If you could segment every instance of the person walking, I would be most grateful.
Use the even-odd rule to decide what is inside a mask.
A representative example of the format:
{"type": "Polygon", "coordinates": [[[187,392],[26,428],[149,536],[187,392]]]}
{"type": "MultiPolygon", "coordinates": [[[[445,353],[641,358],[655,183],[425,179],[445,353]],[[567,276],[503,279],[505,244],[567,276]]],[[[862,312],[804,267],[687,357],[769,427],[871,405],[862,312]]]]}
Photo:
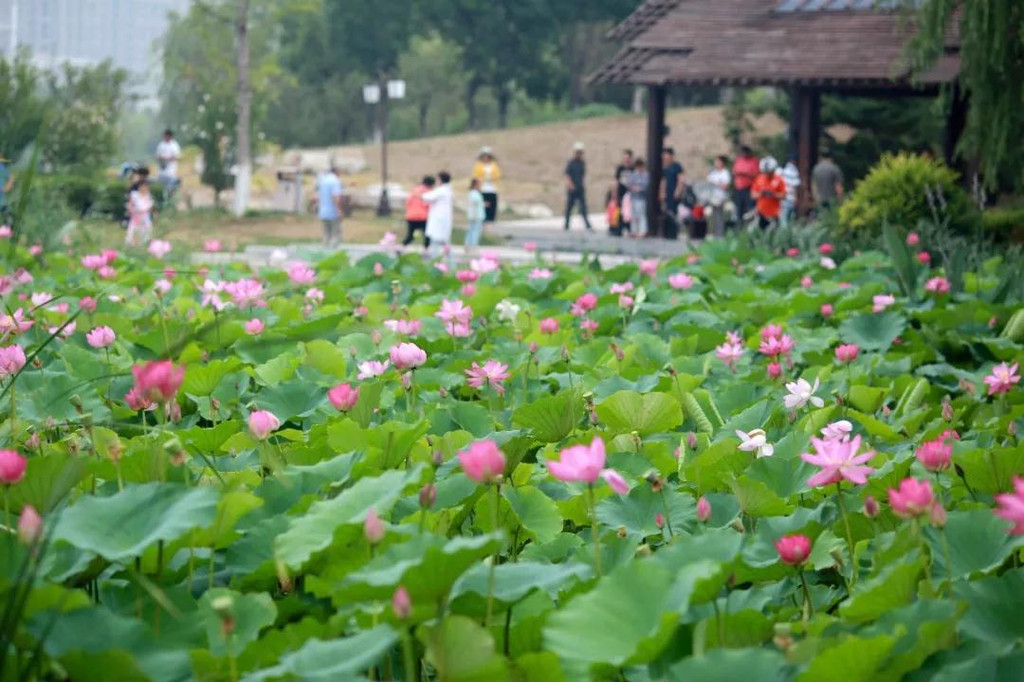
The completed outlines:
{"type": "Polygon", "coordinates": [[[811,183],[815,205],[818,212],[825,212],[835,207],[842,200],[844,190],[843,186],[844,178],[842,171],[835,162],[831,151],[826,149],[821,152],[821,158],[812,170],[811,183]]]}
{"type": "Polygon", "coordinates": [[[753,183],[759,172],[759,162],[750,147],[743,145],[740,154],[734,161],[732,172],[734,184],[734,202],[739,220],[744,221],[753,207],[751,188],[753,183]]]}
{"type": "Polygon", "coordinates": [[[163,185],[165,198],[175,192],[180,182],[178,168],[181,152],[180,146],[174,138],[174,132],[170,129],[166,129],[163,133],[161,141],[157,145],[156,152],[158,171],[157,180],[163,185]]]}
{"type": "Polygon", "coordinates": [[[778,172],[778,164],[774,157],[768,156],[761,159],[759,166],[760,173],[755,179],[752,186],[752,193],[756,200],[756,211],[760,228],[766,229],[778,223],[782,201],[786,196],[786,184],[778,172]]]}
{"type": "Polygon", "coordinates": [[[592,232],[592,227],[589,221],[586,202],[585,185],[586,165],[584,159],[585,145],[581,142],[576,142],[573,148],[573,156],[568,162],[565,169],[565,178],[567,193],[564,223],[564,230],[568,231],[570,227],[570,221],[573,208],[578,204],[586,229],[592,232]]]}
{"type": "Polygon", "coordinates": [[[647,215],[647,194],[650,183],[650,177],[643,159],[638,157],[634,163],[633,169],[628,177],[629,188],[631,232],[633,237],[640,238],[647,236],[649,229],[647,215]]]}
{"type": "Polygon", "coordinates": [[[721,155],[714,159],[713,166],[707,176],[707,182],[712,185],[709,201],[710,207],[710,222],[713,236],[723,237],[728,219],[728,205],[729,189],[732,183],[732,177],[728,167],[728,157],[721,155]]]}
{"type": "Polygon", "coordinates": [[[343,186],[338,176],[337,168],[332,164],[327,172],[320,175],[316,182],[316,200],[319,218],[322,222],[324,235],[324,246],[328,248],[335,248],[340,243],[342,236],[342,223],[343,211],[342,198],[343,186]]]}
{"type": "Polygon", "coordinates": [[[438,175],[439,184],[423,194],[423,199],[429,204],[429,212],[425,232],[426,237],[429,238],[431,252],[438,255],[448,251],[451,242],[453,213],[453,194],[451,186],[451,175],[445,171],[441,171],[438,175]]]}
{"type": "Polygon", "coordinates": [[[478,159],[474,165],[471,178],[477,179],[480,184],[479,190],[485,202],[485,210],[484,225],[493,224],[496,219],[498,208],[498,193],[497,182],[501,177],[501,170],[495,159],[492,148],[488,146],[483,146],[480,151],[478,159]]]}
{"type": "Polygon", "coordinates": [[[426,234],[426,226],[429,213],[429,204],[423,199],[423,195],[435,186],[436,182],[434,176],[425,176],[419,185],[413,188],[406,202],[405,213],[407,225],[407,234],[403,242],[403,246],[407,246],[414,241],[415,233],[421,230],[424,234],[424,249],[429,248],[430,241],[426,234]]]}
{"type": "Polygon", "coordinates": [[[795,219],[798,188],[801,184],[800,172],[796,164],[796,157],[790,156],[787,161],[780,174],[786,185],[786,196],[782,203],[780,218],[780,223],[783,227],[787,226],[795,219]]]}
{"type": "Polygon", "coordinates": [[[141,246],[147,244],[152,239],[152,214],[154,206],[154,201],[150,189],[148,176],[142,176],[137,182],[134,188],[130,193],[127,206],[128,218],[128,225],[125,242],[127,246],[141,246]]]}
{"type": "Polygon", "coordinates": [[[685,187],[683,166],[676,159],[673,147],[665,147],[662,156],[663,179],[659,195],[666,209],[666,213],[674,218],[677,214],[679,205],[681,201],[685,187]]]}
{"type": "Polygon", "coordinates": [[[481,181],[474,177],[470,182],[467,207],[467,229],[464,244],[467,248],[475,247],[479,245],[486,217],[486,204],[485,195],[480,191],[481,181]]]}

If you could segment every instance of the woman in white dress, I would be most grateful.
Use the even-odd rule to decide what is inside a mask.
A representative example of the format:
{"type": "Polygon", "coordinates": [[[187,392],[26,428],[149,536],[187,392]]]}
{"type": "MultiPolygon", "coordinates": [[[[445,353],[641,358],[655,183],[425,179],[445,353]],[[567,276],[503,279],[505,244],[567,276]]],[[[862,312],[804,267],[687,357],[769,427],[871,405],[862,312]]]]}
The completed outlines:
{"type": "Polygon", "coordinates": [[[453,194],[451,186],[451,175],[445,171],[441,171],[438,175],[439,185],[421,196],[429,205],[429,209],[425,233],[430,240],[430,250],[435,257],[449,251],[452,234],[453,212],[453,194]]]}

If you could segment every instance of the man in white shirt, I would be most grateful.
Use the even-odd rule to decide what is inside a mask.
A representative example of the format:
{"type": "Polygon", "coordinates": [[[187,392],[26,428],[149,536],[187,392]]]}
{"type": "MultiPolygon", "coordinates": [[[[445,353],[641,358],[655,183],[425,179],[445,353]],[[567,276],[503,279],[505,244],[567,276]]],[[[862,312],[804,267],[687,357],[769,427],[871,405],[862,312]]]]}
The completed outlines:
{"type": "Polygon", "coordinates": [[[172,130],[166,129],[161,140],[156,149],[156,154],[159,170],[157,178],[163,184],[166,189],[173,190],[178,186],[178,164],[181,154],[181,149],[178,143],[174,138],[172,130]]]}
{"type": "Polygon", "coordinates": [[[781,212],[781,225],[786,227],[795,217],[798,188],[801,183],[800,173],[796,163],[796,158],[791,156],[781,171],[782,177],[786,185],[786,196],[782,203],[781,212]]]}

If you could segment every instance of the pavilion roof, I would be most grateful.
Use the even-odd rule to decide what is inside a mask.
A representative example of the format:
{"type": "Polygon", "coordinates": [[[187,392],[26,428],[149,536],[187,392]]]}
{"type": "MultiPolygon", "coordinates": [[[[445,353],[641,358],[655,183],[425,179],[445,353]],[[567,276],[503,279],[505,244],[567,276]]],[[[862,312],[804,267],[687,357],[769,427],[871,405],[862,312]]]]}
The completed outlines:
{"type": "Polygon", "coordinates": [[[590,77],[592,81],[658,85],[809,85],[841,89],[926,87],[954,81],[959,71],[959,40],[955,30],[947,35],[945,52],[931,69],[912,79],[904,45],[914,32],[912,17],[893,8],[900,0],[648,0],[608,35],[626,43],[616,56],[590,77]]]}

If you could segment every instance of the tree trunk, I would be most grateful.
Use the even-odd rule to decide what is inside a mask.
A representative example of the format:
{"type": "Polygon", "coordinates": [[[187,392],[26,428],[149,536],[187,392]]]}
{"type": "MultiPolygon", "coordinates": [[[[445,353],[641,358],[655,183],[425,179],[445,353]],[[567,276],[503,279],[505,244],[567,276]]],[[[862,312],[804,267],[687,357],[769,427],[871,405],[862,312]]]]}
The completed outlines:
{"type": "Polygon", "coordinates": [[[430,105],[429,100],[424,100],[419,103],[419,133],[420,137],[426,137],[428,133],[428,121],[429,107],[430,105]]]}
{"type": "Polygon", "coordinates": [[[467,126],[469,130],[476,130],[478,127],[478,114],[476,104],[476,97],[480,87],[480,81],[476,76],[470,78],[467,84],[466,89],[467,126]]]}
{"type": "Polygon", "coordinates": [[[250,65],[248,25],[250,0],[236,0],[236,13],[237,118],[236,143],[237,151],[237,171],[235,179],[234,214],[238,218],[245,214],[248,201],[252,171],[252,161],[250,135],[252,94],[249,69],[250,65]]]}
{"type": "Polygon", "coordinates": [[[507,84],[503,84],[497,87],[497,96],[498,128],[505,129],[508,125],[508,112],[512,94],[511,90],[507,84]]]}

